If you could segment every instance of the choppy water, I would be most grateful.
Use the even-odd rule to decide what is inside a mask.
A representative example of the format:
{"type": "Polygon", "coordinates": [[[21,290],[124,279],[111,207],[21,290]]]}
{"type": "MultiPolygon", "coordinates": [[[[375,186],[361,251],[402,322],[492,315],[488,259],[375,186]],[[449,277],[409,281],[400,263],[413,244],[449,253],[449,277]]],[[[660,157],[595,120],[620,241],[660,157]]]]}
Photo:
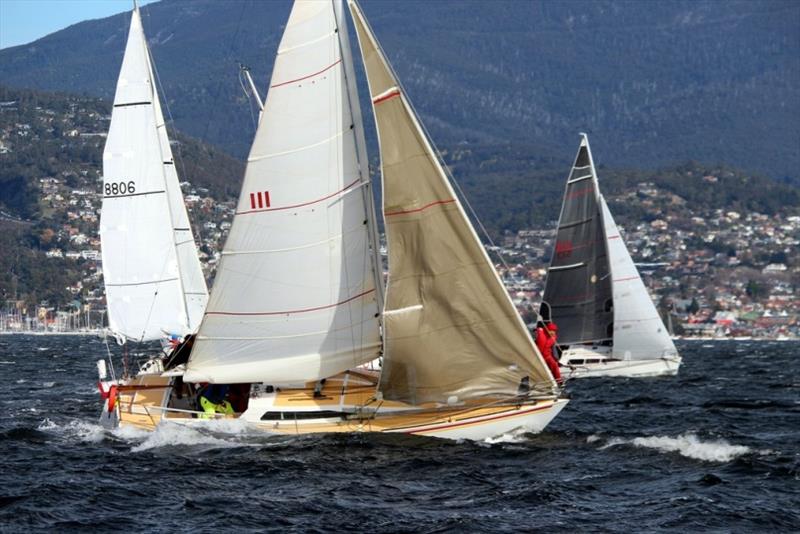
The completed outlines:
{"type": "Polygon", "coordinates": [[[94,423],[98,412],[95,360],[106,351],[102,342],[94,338],[1,336],[0,353],[0,531],[56,530],[179,531],[246,530],[437,532],[546,530],[551,531],[732,531],[800,531],[800,342],[693,342],[680,345],[685,360],[678,377],[657,379],[592,379],[570,383],[572,402],[543,434],[506,436],[490,443],[453,442],[421,437],[362,435],[268,437],[237,422],[211,422],[200,430],[165,425],[152,434],[127,431],[106,432],[94,423]]]}

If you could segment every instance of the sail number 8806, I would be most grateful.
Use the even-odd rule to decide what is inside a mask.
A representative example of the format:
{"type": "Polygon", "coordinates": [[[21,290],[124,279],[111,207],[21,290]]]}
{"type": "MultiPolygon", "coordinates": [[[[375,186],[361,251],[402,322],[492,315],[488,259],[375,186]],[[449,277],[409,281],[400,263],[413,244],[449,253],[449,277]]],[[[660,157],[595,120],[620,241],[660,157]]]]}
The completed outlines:
{"type": "Polygon", "coordinates": [[[104,196],[122,195],[135,193],[136,189],[135,181],[130,181],[126,182],[122,181],[123,182],[104,183],[104,196]]]}

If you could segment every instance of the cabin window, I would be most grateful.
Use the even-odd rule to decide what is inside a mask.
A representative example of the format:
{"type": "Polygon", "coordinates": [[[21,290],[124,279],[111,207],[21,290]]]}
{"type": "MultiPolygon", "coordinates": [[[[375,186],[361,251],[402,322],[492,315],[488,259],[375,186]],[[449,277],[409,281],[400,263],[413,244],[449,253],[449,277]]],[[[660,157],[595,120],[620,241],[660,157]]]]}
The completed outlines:
{"type": "Polygon", "coordinates": [[[323,410],[321,411],[294,411],[290,412],[276,411],[270,411],[266,412],[261,416],[261,420],[279,421],[284,420],[290,421],[311,419],[330,418],[344,418],[346,414],[343,412],[328,410],[323,410]]]}
{"type": "Polygon", "coordinates": [[[569,361],[569,363],[575,365],[580,365],[584,363],[584,360],[582,359],[574,359],[569,361]]]}

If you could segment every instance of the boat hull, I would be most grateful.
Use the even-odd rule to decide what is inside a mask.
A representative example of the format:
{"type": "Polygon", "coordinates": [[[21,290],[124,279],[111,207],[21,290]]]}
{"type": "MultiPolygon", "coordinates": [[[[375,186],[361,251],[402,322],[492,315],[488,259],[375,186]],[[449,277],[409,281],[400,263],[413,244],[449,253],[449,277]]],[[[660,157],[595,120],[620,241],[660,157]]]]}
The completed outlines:
{"type": "Polygon", "coordinates": [[[677,374],[682,360],[681,356],[661,357],[644,360],[621,360],[612,358],[610,347],[572,347],[564,352],[559,363],[571,367],[568,372],[562,373],[568,378],[621,377],[638,378],[664,376],[673,376],[677,374]]]}
{"type": "MultiPolygon", "coordinates": [[[[301,434],[365,432],[410,434],[457,440],[482,440],[517,431],[541,432],[569,401],[560,398],[527,399],[518,402],[496,399],[489,399],[453,407],[429,406],[417,407],[390,401],[383,402],[374,399],[374,389],[369,390],[355,380],[336,377],[328,380],[322,394],[315,397],[313,383],[309,387],[264,394],[257,391],[244,413],[217,417],[243,419],[255,428],[271,434],[301,434]],[[338,390],[339,395],[325,394],[338,390]]],[[[200,412],[185,410],[171,410],[169,406],[170,379],[157,376],[146,376],[136,379],[141,389],[134,388],[120,392],[116,410],[119,426],[131,426],[151,431],[164,422],[191,426],[209,424],[200,412]]]]}

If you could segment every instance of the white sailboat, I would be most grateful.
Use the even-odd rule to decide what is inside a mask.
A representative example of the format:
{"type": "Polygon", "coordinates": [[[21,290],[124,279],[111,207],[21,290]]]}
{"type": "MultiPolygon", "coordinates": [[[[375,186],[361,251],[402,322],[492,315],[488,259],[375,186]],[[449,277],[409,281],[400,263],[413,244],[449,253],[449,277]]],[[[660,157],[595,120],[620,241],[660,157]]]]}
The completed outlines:
{"type": "MultiPolygon", "coordinates": [[[[208,297],[206,285],[180,187],[155,81],[151,60],[138,7],[134,4],[126,47],[117,85],[108,135],[103,157],[103,189],[100,231],[104,279],[110,332],[120,344],[164,340],[169,336],[184,337],[197,331],[208,297]]],[[[125,380],[114,377],[103,385],[106,395],[110,387],[125,380]]],[[[161,372],[159,358],[150,362],[149,372],[161,372]]]]}
{"type": "Polygon", "coordinates": [[[582,134],[581,144],[568,180],[558,226],[556,242],[547,277],[542,309],[543,318],[552,320],[558,325],[558,342],[564,348],[559,363],[572,367],[571,377],[619,376],[636,377],[677,374],[681,359],[669,334],[651,299],[600,191],[587,134],[582,134]]]}
{"type": "Polygon", "coordinates": [[[389,279],[384,299],[375,216],[362,123],[342,1],[296,0],[286,25],[251,152],[239,201],[208,306],[186,367],[168,370],[162,377],[142,377],[140,390],[123,393],[117,408],[120,424],[151,428],[163,420],[192,425],[206,418],[191,401],[198,383],[231,384],[238,394],[233,415],[271,432],[290,433],[373,431],[410,433],[450,438],[481,439],[520,428],[541,431],[566,404],[469,221],[430,142],[357,3],[349,3],[363,57],[379,136],[383,191],[383,211],[388,241],[389,279]],[[363,366],[380,357],[384,365],[380,374],[363,366]]]}

